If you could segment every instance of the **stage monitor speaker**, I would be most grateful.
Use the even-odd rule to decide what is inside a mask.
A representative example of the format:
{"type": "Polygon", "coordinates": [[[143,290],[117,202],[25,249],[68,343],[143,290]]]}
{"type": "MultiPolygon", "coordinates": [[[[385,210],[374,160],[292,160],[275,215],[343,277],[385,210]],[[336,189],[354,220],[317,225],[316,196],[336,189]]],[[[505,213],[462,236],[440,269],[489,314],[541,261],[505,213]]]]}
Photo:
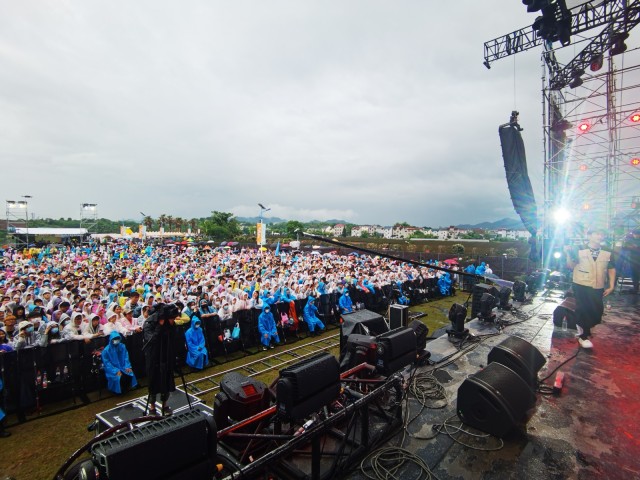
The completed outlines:
{"type": "Polygon", "coordinates": [[[408,326],[408,321],[409,307],[405,305],[396,305],[398,304],[389,306],[389,326],[390,330],[392,330],[399,328],[408,326]]]}
{"type": "Polygon", "coordinates": [[[562,303],[556,307],[553,313],[553,322],[556,327],[561,327],[563,319],[566,318],[568,328],[574,330],[576,329],[576,321],[575,308],[576,310],[575,298],[569,297],[564,299],[562,303]]]}
{"type": "Polygon", "coordinates": [[[342,315],[340,343],[340,347],[341,353],[346,346],[346,341],[349,335],[353,333],[358,334],[376,336],[389,331],[389,327],[381,315],[371,311],[364,309],[347,314],[342,315]]]}
{"type": "Polygon", "coordinates": [[[479,283],[474,285],[472,293],[472,301],[471,318],[477,318],[481,310],[481,301],[483,294],[487,293],[491,293],[492,286],[484,283],[479,283]]]}
{"type": "Polygon", "coordinates": [[[340,391],[340,370],[337,358],[326,351],[280,371],[280,377],[277,382],[276,389],[276,399],[278,414],[288,420],[300,420],[319,410],[323,406],[327,405],[337,399],[340,391]]]}
{"type": "Polygon", "coordinates": [[[94,461],[110,480],[126,480],[134,478],[142,478],[150,480],[163,479],[186,479],[195,477],[181,476],[181,472],[189,471],[197,465],[198,471],[207,470],[207,475],[199,478],[212,478],[215,473],[215,466],[217,443],[217,430],[213,418],[196,409],[174,415],[113,436],[99,442],[92,446],[91,451],[94,461]],[[144,459],[151,459],[154,461],[141,461],[144,459]]]}
{"type": "Polygon", "coordinates": [[[527,423],[527,413],[535,404],[536,398],[534,393],[525,381],[517,374],[502,364],[494,362],[488,365],[478,373],[467,378],[458,389],[457,404],[457,413],[462,422],[477,429],[495,436],[502,437],[518,425],[527,423]]]}
{"type": "Polygon", "coordinates": [[[390,331],[377,337],[378,347],[378,353],[377,368],[380,373],[386,376],[390,375],[416,360],[417,348],[416,334],[412,328],[406,327],[390,331]]]}
{"type": "Polygon", "coordinates": [[[538,379],[537,375],[539,371],[544,365],[547,362],[541,352],[527,341],[515,336],[510,336],[494,347],[488,354],[488,364],[495,362],[499,363],[509,368],[517,374],[535,391],[537,388],[538,379]]]}
{"type": "Polygon", "coordinates": [[[408,326],[413,330],[416,336],[416,344],[417,350],[424,350],[426,347],[427,339],[429,331],[428,327],[418,319],[414,319],[408,326]]]}

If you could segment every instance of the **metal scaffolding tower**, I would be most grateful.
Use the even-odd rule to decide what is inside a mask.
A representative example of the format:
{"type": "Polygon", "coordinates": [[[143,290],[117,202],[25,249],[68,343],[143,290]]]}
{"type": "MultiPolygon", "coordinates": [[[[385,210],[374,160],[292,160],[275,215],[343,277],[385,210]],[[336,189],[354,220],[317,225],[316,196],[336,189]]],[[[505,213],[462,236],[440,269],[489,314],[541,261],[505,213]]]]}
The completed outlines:
{"type": "Polygon", "coordinates": [[[80,207],[80,228],[86,228],[88,233],[92,233],[92,228],[94,231],[98,221],[98,215],[97,204],[91,203],[82,203],[80,207]]]}
{"type": "MultiPolygon", "coordinates": [[[[27,246],[29,241],[28,224],[28,204],[27,200],[6,200],[6,223],[7,235],[13,237],[15,248],[23,248],[27,246]],[[26,235],[25,237],[15,234],[18,228],[22,229],[26,228],[26,235]]],[[[30,198],[28,195],[22,198],[30,198]]]]}
{"type": "MultiPolygon", "coordinates": [[[[485,43],[485,67],[490,68],[491,62],[544,44],[542,86],[544,153],[544,203],[541,233],[544,263],[554,248],[573,238],[582,236],[584,228],[595,223],[607,226],[612,241],[618,239],[629,229],[637,226],[640,218],[640,123],[640,48],[627,48],[629,33],[640,21],[640,0],[604,0],[584,3],[571,9],[571,34],[587,45],[573,58],[569,56],[575,47],[568,49],[541,37],[533,25],[485,43]],[[561,210],[567,213],[570,221],[560,227],[554,219],[554,213],[561,210]],[[593,32],[591,38],[585,38],[585,32],[593,32]]],[[[554,6],[554,0],[542,3],[554,6]]]]}

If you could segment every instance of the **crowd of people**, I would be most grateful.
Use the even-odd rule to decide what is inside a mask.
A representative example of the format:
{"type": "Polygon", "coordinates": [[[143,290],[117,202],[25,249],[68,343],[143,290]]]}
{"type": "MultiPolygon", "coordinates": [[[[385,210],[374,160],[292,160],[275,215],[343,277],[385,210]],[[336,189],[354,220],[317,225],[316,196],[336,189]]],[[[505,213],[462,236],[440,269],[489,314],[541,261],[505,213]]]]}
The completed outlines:
{"type": "MultiPolygon", "coordinates": [[[[195,369],[205,368],[209,361],[202,331],[203,322],[212,317],[219,319],[229,336],[237,334],[230,323],[235,311],[252,309],[258,310],[257,325],[263,350],[275,347],[280,341],[276,323],[305,321],[310,334],[317,334],[326,328],[318,308],[319,299],[328,294],[337,294],[340,311],[346,313],[354,310],[350,295],[356,292],[374,293],[391,285],[398,292],[396,302],[408,303],[407,295],[402,290],[403,283],[419,278],[437,278],[441,294],[451,294],[457,275],[431,268],[378,256],[311,251],[263,251],[257,248],[226,248],[206,246],[163,246],[122,241],[88,246],[23,250],[8,248],[0,251],[0,352],[37,346],[43,347],[68,340],[88,341],[104,335],[109,338],[103,359],[109,390],[119,393],[123,379],[132,387],[136,382],[122,338],[137,332],[143,332],[149,318],[161,305],[174,305],[178,310],[177,324],[189,324],[185,336],[188,364],[195,369]],[[303,300],[305,305],[299,319],[294,308],[287,313],[277,306],[303,300]]],[[[433,266],[448,266],[434,261],[433,266]]]]}
{"type": "MultiPolygon", "coordinates": [[[[83,340],[116,332],[122,336],[141,331],[151,308],[160,303],[172,303],[180,307],[182,324],[195,316],[201,318],[216,315],[223,321],[230,319],[234,311],[253,308],[262,310],[263,321],[271,312],[266,307],[278,302],[317,298],[324,294],[336,292],[341,295],[350,289],[374,292],[386,285],[402,285],[405,281],[418,278],[444,277],[443,283],[450,285],[457,280],[445,272],[379,257],[310,252],[278,252],[244,249],[236,250],[219,248],[146,246],[131,242],[31,252],[8,249],[1,252],[0,289],[1,348],[22,348],[35,345],[46,346],[51,343],[74,339],[83,340]]],[[[318,325],[312,301],[303,318],[313,326],[318,325]]]]}

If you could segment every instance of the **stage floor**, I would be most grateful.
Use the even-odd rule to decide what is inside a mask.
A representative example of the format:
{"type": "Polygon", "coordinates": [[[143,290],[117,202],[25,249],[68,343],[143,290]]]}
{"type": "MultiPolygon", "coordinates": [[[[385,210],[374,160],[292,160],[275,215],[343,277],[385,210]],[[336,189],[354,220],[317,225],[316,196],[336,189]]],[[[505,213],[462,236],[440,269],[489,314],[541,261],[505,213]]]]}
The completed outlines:
{"type": "MultiPolygon", "coordinates": [[[[640,478],[640,376],[637,371],[640,360],[640,297],[636,295],[616,295],[610,299],[611,308],[606,310],[603,323],[593,330],[593,350],[580,349],[573,330],[563,331],[553,325],[552,312],[562,300],[560,292],[551,291],[534,297],[532,303],[520,306],[517,317],[510,313],[504,314],[503,321],[518,322],[525,315],[530,319],[506,327],[501,334],[487,337],[474,349],[451,364],[437,371],[436,376],[446,390],[448,401],[444,408],[424,410],[408,427],[403,446],[423,459],[438,479],[636,479],[640,478]],[[461,445],[445,434],[439,434],[429,440],[415,438],[434,436],[434,426],[455,415],[457,390],[463,380],[486,365],[488,352],[507,335],[515,335],[528,341],[538,348],[548,361],[538,375],[543,379],[560,364],[579,352],[577,356],[558,370],[565,373],[564,386],[559,396],[545,396],[538,393],[535,410],[524,430],[515,431],[504,439],[504,447],[494,451],[480,450],[461,445]]],[[[427,349],[433,352],[432,359],[436,360],[454,351],[445,336],[428,343],[427,349]]],[[[490,449],[499,445],[495,438],[484,439],[455,435],[460,440],[483,449],[490,449]]],[[[495,327],[472,321],[469,329],[482,335],[494,332],[495,327]]],[[[409,404],[411,419],[420,411],[420,404],[413,398],[409,404]]],[[[400,446],[400,434],[384,446],[400,446]]],[[[366,478],[359,471],[351,474],[350,479],[366,478]]],[[[555,374],[545,383],[552,386],[555,374]]],[[[421,367],[418,371],[428,371],[434,367],[421,367]]]]}

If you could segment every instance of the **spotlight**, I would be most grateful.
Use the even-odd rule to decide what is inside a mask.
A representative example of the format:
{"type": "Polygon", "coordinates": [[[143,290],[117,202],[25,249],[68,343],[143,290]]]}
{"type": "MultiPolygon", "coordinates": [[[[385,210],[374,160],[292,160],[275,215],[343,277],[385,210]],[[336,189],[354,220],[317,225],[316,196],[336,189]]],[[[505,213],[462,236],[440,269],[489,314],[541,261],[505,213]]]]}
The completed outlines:
{"type": "Polygon", "coordinates": [[[574,76],[568,85],[570,88],[574,89],[582,85],[583,83],[583,81],[581,77],[579,76],[574,76]]]}
{"type": "Polygon", "coordinates": [[[635,167],[640,165],[640,158],[636,157],[635,157],[630,160],[630,164],[635,167]]]}
{"type": "Polygon", "coordinates": [[[611,56],[614,56],[623,53],[627,50],[627,46],[625,41],[630,35],[626,32],[620,32],[622,33],[615,34],[612,38],[612,44],[611,48],[609,52],[611,56]]]}
{"type": "Polygon", "coordinates": [[[636,123],[640,122],[640,112],[636,113],[635,113],[630,116],[630,120],[635,123],[636,123]]]}
{"type": "Polygon", "coordinates": [[[526,283],[522,281],[519,280],[514,282],[513,287],[513,292],[514,300],[520,302],[524,302],[526,298],[525,294],[526,290],[526,283]]]}
{"type": "Polygon", "coordinates": [[[591,126],[591,124],[587,121],[582,121],[578,126],[578,132],[581,133],[585,133],[590,130],[591,126]]]}
{"type": "Polygon", "coordinates": [[[488,293],[483,293],[480,302],[480,311],[478,315],[478,319],[485,321],[493,321],[496,316],[493,312],[493,308],[497,305],[497,301],[496,297],[488,293]]]}
{"type": "Polygon", "coordinates": [[[513,307],[509,301],[511,296],[512,289],[508,287],[504,287],[500,290],[499,297],[499,304],[498,308],[502,310],[509,310],[513,307]]]}
{"type": "Polygon", "coordinates": [[[556,260],[561,258],[562,254],[561,252],[557,251],[553,253],[553,256],[556,260]]]}
{"type": "Polygon", "coordinates": [[[556,224],[561,225],[567,222],[571,216],[569,211],[565,208],[559,207],[553,213],[553,218],[556,223],[556,224]]]}
{"type": "Polygon", "coordinates": [[[588,170],[588,168],[586,164],[582,164],[579,166],[579,170],[584,172],[588,170]]]}
{"type": "Polygon", "coordinates": [[[452,324],[452,328],[447,330],[448,336],[453,336],[457,338],[462,338],[468,334],[468,329],[464,328],[465,321],[467,314],[467,308],[460,304],[454,303],[450,308],[448,316],[449,320],[452,324]]]}
{"type": "Polygon", "coordinates": [[[593,57],[590,64],[590,70],[593,72],[599,71],[602,68],[603,64],[603,56],[602,54],[598,54],[593,57]]]}
{"type": "Polygon", "coordinates": [[[586,210],[590,210],[591,207],[589,203],[585,203],[582,205],[582,209],[586,211],[586,210]]]}

